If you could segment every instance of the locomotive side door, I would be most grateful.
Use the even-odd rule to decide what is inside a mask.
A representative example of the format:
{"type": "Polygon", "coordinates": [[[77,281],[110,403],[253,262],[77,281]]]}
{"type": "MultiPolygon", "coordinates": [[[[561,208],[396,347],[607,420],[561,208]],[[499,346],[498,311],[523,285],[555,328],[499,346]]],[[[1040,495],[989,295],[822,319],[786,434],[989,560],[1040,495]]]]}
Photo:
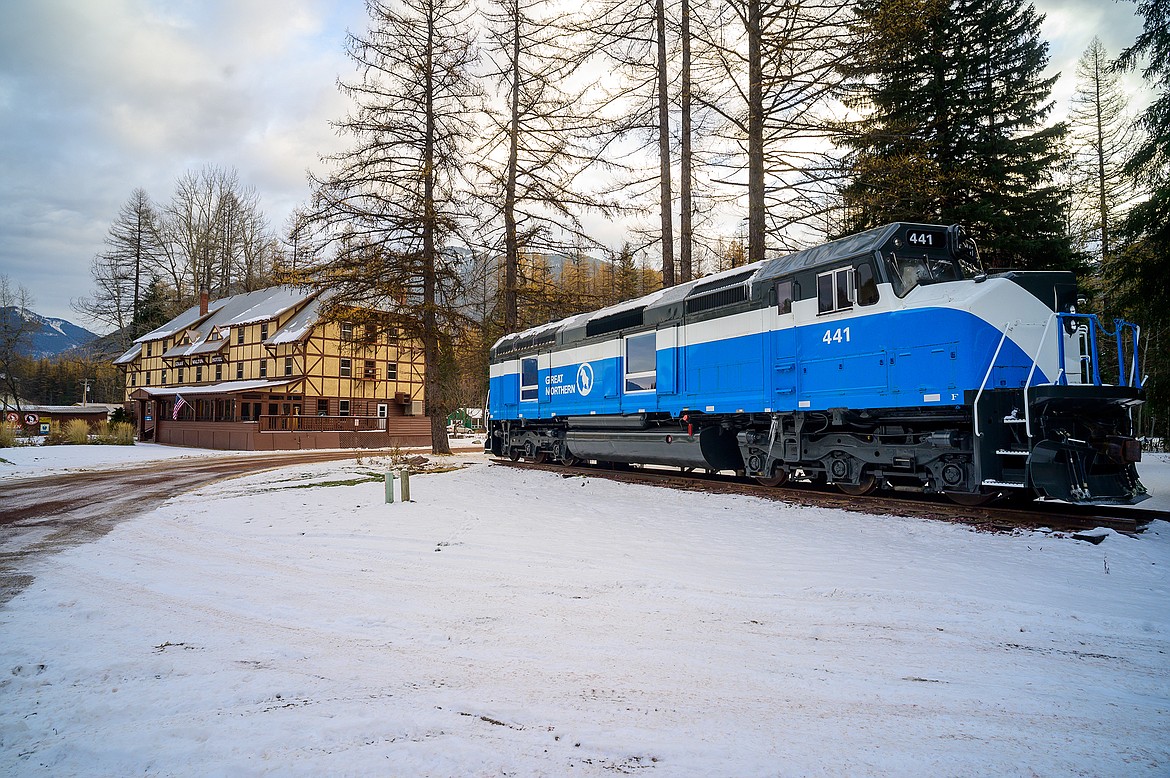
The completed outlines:
{"type": "Polygon", "coordinates": [[[772,375],[771,376],[772,390],[769,406],[775,411],[794,410],[796,405],[798,359],[792,306],[794,298],[794,280],[784,279],[776,283],[776,303],[770,329],[772,375]]]}
{"type": "Polygon", "coordinates": [[[551,397],[549,382],[549,377],[551,373],[552,355],[550,351],[544,351],[537,354],[538,376],[538,418],[549,418],[551,397]]]}

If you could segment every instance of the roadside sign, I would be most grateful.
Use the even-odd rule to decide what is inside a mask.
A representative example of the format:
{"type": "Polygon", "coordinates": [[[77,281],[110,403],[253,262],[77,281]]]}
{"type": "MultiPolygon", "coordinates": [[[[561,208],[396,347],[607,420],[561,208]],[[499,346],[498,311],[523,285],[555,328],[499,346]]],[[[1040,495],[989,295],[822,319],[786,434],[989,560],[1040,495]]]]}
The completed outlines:
{"type": "Polygon", "coordinates": [[[6,414],[6,419],[9,424],[18,424],[20,419],[19,413],[14,412],[10,412],[6,414]]]}
{"type": "Polygon", "coordinates": [[[40,434],[44,435],[48,435],[50,431],[50,424],[47,422],[40,422],[39,428],[40,434]]]}
{"type": "Polygon", "coordinates": [[[24,418],[25,424],[32,426],[38,424],[39,420],[39,416],[34,413],[27,413],[24,418]]]}

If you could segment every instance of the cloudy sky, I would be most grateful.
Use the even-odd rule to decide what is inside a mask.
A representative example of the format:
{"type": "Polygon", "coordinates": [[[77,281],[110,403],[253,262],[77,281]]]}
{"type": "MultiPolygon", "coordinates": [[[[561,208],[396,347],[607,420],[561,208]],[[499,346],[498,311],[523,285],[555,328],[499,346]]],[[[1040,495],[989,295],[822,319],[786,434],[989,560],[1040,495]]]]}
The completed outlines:
{"type": "MultiPolygon", "coordinates": [[[[336,90],[336,80],[351,73],[343,48],[346,30],[364,30],[366,17],[363,0],[0,0],[0,274],[31,292],[37,313],[90,324],[70,307],[72,301],[91,294],[90,262],[102,248],[107,229],[134,188],[142,186],[155,201],[167,201],[180,174],[209,164],[238,170],[242,184],[255,187],[271,224],[279,230],[292,209],[307,198],[306,170],[318,165],[318,156],[340,148],[329,122],[344,115],[347,106],[336,90]]],[[[1043,31],[1051,46],[1052,68],[1064,74],[1054,96],[1062,106],[1072,92],[1075,63],[1095,33],[1113,55],[1132,42],[1141,27],[1130,2],[1107,0],[1036,0],[1047,19],[1043,31]]]]}

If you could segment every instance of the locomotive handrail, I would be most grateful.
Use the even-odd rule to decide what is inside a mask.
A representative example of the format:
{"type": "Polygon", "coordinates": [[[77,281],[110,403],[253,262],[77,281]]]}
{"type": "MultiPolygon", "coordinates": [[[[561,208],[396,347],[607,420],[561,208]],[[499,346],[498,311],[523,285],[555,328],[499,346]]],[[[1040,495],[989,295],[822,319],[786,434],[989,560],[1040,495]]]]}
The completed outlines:
{"type": "MultiPolygon", "coordinates": [[[[1138,344],[1140,336],[1140,329],[1138,325],[1119,318],[1114,319],[1115,330],[1111,332],[1096,314],[1060,313],[1055,315],[1062,321],[1086,320],[1089,330],[1090,355],[1082,355],[1082,359],[1089,359],[1092,365],[1093,385],[1102,386],[1100,371],[1100,355],[1098,347],[1098,331],[1114,338],[1117,350],[1118,364],[1118,385],[1141,388],[1141,381],[1139,377],[1139,355],[1138,344]],[[1125,344],[1125,334],[1128,330],[1131,334],[1132,352],[1130,356],[1127,375],[1125,344]]],[[[1063,367],[1065,363],[1065,344],[1063,338],[1058,338],[1059,364],[1063,367]]],[[[1063,376],[1056,382],[1067,386],[1067,377],[1063,376]]]]}
{"type": "MultiPolygon", "coordinates": [[[[1030,404],[1028,392],[1031,386],[1033,376],[1036,370],[1043,347],[1052,324],[1061,314],[1054,313],[1049,316],[1042,334],[1035,354],[1032,358],[1032,365],[1024,386],[1025,433],[1029,439],[1032,438],[1030,404]]],[[[1063,351],[1063,340],[1058,336],[1058,340],[1063,351]]],[[[1063,367],[1063,358],[1060,363],[1063,367]]]]}
{"type": "MultiPolygon", "coordinates": [[[[1102,385],[1100,376],[1099,357],[1097,342],[1097,328],[1107,332],[1094,314],[1056,313],[1057,318],[1061,320],[1062,324],[1066,321],[1072,322],[1081,319],[1087,320],[1089,330],[1090,355],[1088,355],[1092,368],[1093,385],[1098,386],[1102,385]]],[[[1061,373],[1056,383],[1060,385],[1067,385],[1068,381],[1064,368],[1066,355],[1064,338],[1058,336],[1058,363],[1061,367],[1061,373]]],[[[1080,359],[1085,360],[1086,355],[1082,355],[1080,359]]],[[[1120,361],[1120,349],[1119,351],[1119,365],[1120,361]]]]}
{"type": "Polygon", "coordinates": [[[972,412],[974,419],[974,433],[976,437],[981,437],[982,433],[980,429],[978,409],[979,403],[986,386],[1006,338],[1013,325],[1009,324],[1005,326],[998,345],[986,371],[984,378],[973,402],[972,412]]]}
{"type": "Polygon", "coordinates": [[[1139,351],[1138,347],[1140,336],[1140,326],[1135,323],[1129,322],[1119,318],[1115,318],[1117,349],[1118,347],[1119,379],[1122,386],[1132,386],[1136,388],[1142,388],[1142,381],[1139,370],[1139,351]],[[1124,332],[1127,328],[1132,334],[1132,356],[1130,362],[1130,369],[1128,381],[1122,368],[1124,353],[1124,332]]]}

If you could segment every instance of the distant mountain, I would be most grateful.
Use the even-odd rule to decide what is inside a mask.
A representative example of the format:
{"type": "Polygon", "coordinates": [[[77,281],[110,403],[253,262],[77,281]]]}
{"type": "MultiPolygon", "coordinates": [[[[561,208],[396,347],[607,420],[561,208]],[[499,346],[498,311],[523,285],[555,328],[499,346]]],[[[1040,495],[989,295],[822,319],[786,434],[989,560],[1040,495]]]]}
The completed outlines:
{"type": "MultiPolygon", "coordinates": [[[[98,338],[97,334],[63,319],[45,317],[30,311],[25,311],[25,320],[34,324],[37,328],[22,351],[28,356],[35,358],[43,358],[56,356],[68,351],[87,345],[98,338]]],[[[0,317],[7,323],[20,315],[18,309],[13,307],[0,308],[0,317]]]]}

